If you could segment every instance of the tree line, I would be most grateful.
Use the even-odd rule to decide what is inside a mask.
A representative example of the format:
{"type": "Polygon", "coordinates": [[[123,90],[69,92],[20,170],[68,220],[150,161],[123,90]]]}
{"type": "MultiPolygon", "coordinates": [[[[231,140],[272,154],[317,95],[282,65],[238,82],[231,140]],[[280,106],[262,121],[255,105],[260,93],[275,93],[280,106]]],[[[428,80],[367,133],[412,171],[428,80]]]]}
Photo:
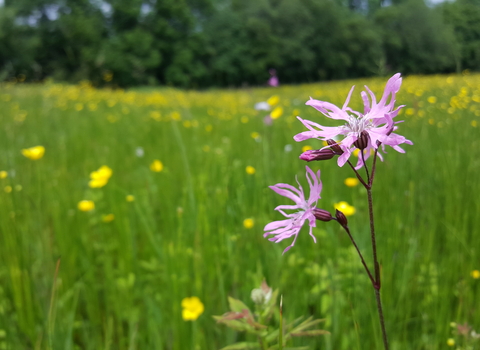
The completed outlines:
{"type": "Polygon", "coordinates": [[[239,86],[264,84],[269,79],[269,69],[276,69],[281,83],[295,83],[390,74],[399,71],[405,74],[423,74],[453,72],[466,69],[477,70],[480,66],[480,0],[456,0],[428,6],[423,0],[392,0],[388,3],[377,0],[5,0],[0,7],[0,80],[16,79],[30,81],[40,81],[48,77],[58,80],[74,82],[87,79],[97,85],[128,86],[160,84],[188,88],[202,88],[214,86],[239,86]]]}

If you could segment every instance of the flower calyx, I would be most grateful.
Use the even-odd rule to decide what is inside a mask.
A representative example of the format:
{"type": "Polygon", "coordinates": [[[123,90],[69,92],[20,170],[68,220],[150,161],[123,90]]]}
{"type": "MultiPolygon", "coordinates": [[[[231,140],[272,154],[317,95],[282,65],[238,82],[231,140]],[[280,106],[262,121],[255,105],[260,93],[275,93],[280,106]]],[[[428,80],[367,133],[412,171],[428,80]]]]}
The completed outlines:
{"type": "Polygon", "coordinates": [[[355,147],[361,150],[364,150],[368,145],[370,137],[367,131],[363,130],[360,134],[357,140],[353,143],[355,147]]]}
{"type": "Polygon", "coordinates": [[[332,139],[328,139],[327,141],[326,139],[327,144],[329,145],[331,150],[337,155],[342,155],[344,152],[336,141],[332,139]]]}
{"type": "Polygon", "coordinates": [[[308,162],[312,161],[321,160],[328,160],[333,158],[336,154],[332,149],[326,148],[327,149],[313,150],[308,150],[302,153],[299,158],[308,162]]]}
{"type": "Polygon", "coordinates": [[[326,222],[330,221],[334,219],[330,212],[327,211],[323,209],[316,208],[314,209],[313,210],[313,214],[317,220],[323,221],[326,222]]]}
{"type": "Polygon", "coordinates": [[[336,219],[342,227],[348,227],[348,222],[346,217],[345,214],[337,209],[335,215],[336,219]]]}

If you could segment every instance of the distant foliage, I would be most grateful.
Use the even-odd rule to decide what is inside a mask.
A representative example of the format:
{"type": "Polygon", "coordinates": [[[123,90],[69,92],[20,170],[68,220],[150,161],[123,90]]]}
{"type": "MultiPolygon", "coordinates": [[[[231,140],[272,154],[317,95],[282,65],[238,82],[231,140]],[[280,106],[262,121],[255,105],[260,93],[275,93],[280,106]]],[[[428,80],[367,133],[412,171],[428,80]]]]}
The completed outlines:
{"type": "Polygon", "coordinates": [[[270,68],[276,69],[280,83],[296,83],[379,75],[397,72],[421,74],[479,69],[480,63],[480,0],[457,0],[432,7],[419,0],[372,1],[368,0],[135,0],[128,1],[112,0],[95,1],[81,0],[6,0],[0,12],[0,80],[15,79],[37,81],[47,78],[75,82],[86,79],[97,85],[128,86],[160,84],[188,88],[202,88],[214,86],[242,86],[267,84],[270,68]]]}

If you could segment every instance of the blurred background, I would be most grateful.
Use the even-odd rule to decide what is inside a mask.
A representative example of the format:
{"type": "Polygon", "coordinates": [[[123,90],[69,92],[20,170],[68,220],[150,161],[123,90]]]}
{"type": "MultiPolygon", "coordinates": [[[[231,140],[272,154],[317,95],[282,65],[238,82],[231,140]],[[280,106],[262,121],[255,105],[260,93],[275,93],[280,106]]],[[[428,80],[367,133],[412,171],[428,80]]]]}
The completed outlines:
{"type": "Polygon", "coordinates": [[[164,85],[192,88],[257,85],[265,83],[269,77],[268,69],[275,68],[282,84],[383,75],[399,71],[405,74],[422,74],[460,72],[466,69],[478,69],[480,62],[480,4],[479,0],[434,1],[408,0],[139,0],[0,0],[0,80],[18,79],[28,81],[39,81],[51,76],[56,80],[76,82],[86,79],[97,85],[129,86],[142,85],[164,85]]]}
{"type": "MultiPolygon", "coordinates": [[[[274,244],[263,237],[265,224],[284,218],[273,208],[290,202],[267,187],[279,183],[295,184],[295,178],[307,189],[305,163],[297,158],[304,151],[324,147],[320,140],[295,142],[292,136],[306,130],[296,116],[331,126],[340,126],[305,104],[310,97],[342,106],[352,86],[356,85],[349,107],[363,112],[362,90],[366,84],[380,100],[388,78],[399,71],[404,78],[395,105],[404,105],[396,119],[402,121],[397,132],[414,142],[403,155],[389,148],[377,166],[374,190],[377,242],[382,278],[382,295],[391,350],[480,350],[480,235],[480,180],[480,73],[480,0],[459,0],[446,2],[349,0],[0,0],[0,350],[99,350],[136,349],[201,350],[219,349],[237,342],[254,342],[258,339],[216,323],[213,317],[229,311],[228,296],[241,300],[253,310],[250,292],[264,280],[282,296],[286,323],[303,316],[325,319],[319,326],[330,334],[290,340],[287,346],[323,350],[382,349],[382,341],[373,292],[360,261],[346,234],[333,222],[317,223],[315,245],[304,227],[293,249],[282,255],[290,240],[274,244]]],[[[347,167],[339,168],[334,160],[308,163],[314,171],[321,170],[323,189],[318,207],[333,212],[339,205],[348,216],[349,226],[370,267],[372,263],[366,194],[347,167]]],[[[278,327],[279,317],[276,309],[270,323],[278,327]]]]}

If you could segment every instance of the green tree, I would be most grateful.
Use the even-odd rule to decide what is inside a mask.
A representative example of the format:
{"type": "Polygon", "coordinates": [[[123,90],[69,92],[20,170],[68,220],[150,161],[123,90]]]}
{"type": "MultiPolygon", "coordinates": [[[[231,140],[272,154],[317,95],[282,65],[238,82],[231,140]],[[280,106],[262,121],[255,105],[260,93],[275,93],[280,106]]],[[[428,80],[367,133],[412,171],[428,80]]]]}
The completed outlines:
{"type": "Polygon", "coordinates": [[[414,74],[442,72],[455,70],[455,59],[458,55],[458,49],[452,32],[449,27],[445,26],[439,13],[434,9],[428,7],[420,0],[411,0],[396,6],[386,7],[378,11],[375,16],[375,20],[382,34],[383,44],[386,60],[386,70],[414,74]]]}

